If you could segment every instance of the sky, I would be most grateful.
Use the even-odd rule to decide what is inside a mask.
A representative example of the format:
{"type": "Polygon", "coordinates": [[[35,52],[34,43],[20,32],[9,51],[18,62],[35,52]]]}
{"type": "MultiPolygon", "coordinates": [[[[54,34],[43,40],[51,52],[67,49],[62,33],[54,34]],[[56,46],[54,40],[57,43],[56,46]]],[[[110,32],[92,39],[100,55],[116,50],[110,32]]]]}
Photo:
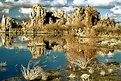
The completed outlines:
{"type": "Polygon", "coordinates": [[[121,5],[121,0],[0,0],[0,16],[4,15],[6,16],[10,16],[16,18],[27,17],[29,12],[31,11],[31,5],[35,3],[39,3],[40,4],[44,7],[46,7],[48,11],[59,10],[65,10],[66,13],[71,14],[71,12],[75,9],[73,8],[79,7],[83,7],[89,5],[96,8],[98,11],[99,9],[99,11],[103,17],[104,17],[106,13],[108,13],[110,17],[116,19],[117,21],[121,19],[120,17],[121,15],[121,8],[120,3],[121,5]]]}

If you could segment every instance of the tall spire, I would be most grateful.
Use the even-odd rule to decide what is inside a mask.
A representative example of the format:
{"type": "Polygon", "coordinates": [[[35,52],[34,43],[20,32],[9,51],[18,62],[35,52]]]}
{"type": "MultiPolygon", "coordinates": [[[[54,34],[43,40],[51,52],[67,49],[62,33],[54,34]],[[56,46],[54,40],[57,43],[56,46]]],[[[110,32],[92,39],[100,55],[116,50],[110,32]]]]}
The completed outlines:
{"type": "Polygon", "coordinates": [[[106,14],[106,19],[110,18],[109,17],[109,14],[107,12],[106,14]]]}
{"type": "Polygon", "coordinates": [[[2,18],[2,22],[0,23],[2,23],[2,27],[5,26],[5,22],[6,24],[5,20],[5,16],[3,14],[2,18]]]}

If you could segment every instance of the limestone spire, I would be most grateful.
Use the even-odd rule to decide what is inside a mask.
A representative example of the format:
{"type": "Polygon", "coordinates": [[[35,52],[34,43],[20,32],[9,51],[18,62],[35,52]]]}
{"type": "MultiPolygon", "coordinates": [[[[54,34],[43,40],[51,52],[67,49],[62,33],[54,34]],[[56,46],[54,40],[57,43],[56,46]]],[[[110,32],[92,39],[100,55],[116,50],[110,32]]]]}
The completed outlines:
{"type": "Polygon", "coordinates": [[[107,12],[106,14],[106,19],[110,18],[109,17],[109,14],[107,12]]]}
{"type": "Polygon", "coordinates": [[[2,22],[0,23],[2,23],[2,27],[5,26],[6,20],[5,21],[5,16],[3,14],[2,18],[2,22]]]}

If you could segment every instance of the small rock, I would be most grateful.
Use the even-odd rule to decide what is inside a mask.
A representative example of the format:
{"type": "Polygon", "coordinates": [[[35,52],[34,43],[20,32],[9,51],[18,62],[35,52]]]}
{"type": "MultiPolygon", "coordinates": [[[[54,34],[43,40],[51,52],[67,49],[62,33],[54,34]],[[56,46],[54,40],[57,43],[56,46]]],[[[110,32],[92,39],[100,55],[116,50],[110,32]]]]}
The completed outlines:
{"type": "Polygon", "coordinates": [[[75,74],[71,74],[70,73],[69,78],[75,78],[77,76],[75,74]]]}
{"type": "Polygon", "coordinates": [[[100,74],[101,76],[105,76],[106,72],[103,70],[101,70],[100,74]]]}
{"type": "Polygon", "coordinates": [[[89,78],[91,76],[88,74],[83,74],[80,76],[82,77],[80,78],[85,80],[89,78]]]}

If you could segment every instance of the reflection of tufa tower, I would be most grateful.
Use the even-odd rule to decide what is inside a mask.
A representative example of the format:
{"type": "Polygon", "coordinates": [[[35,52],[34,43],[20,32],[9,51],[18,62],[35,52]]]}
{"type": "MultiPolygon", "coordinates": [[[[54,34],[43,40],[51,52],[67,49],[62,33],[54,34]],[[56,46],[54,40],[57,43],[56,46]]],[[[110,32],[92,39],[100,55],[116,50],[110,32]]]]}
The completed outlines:
{"type": "Polygon", "coordinates": [[[32,58],[36,58],[35,59],[39,58],[45,54],[46,47],[45,43],[31,43],[33,44],[29,44],[28,47],[32,54],[32,58]]]}
{"type": "Polygon", "coordinates": [[[3,33],[2,33],[1,37],[2,41],[2,45],[6,47],[7,48],[12,48],[12,45],[14,41],[13,39],[14,37],[12,35],[8,34],[7,35],[3,33]]]}

